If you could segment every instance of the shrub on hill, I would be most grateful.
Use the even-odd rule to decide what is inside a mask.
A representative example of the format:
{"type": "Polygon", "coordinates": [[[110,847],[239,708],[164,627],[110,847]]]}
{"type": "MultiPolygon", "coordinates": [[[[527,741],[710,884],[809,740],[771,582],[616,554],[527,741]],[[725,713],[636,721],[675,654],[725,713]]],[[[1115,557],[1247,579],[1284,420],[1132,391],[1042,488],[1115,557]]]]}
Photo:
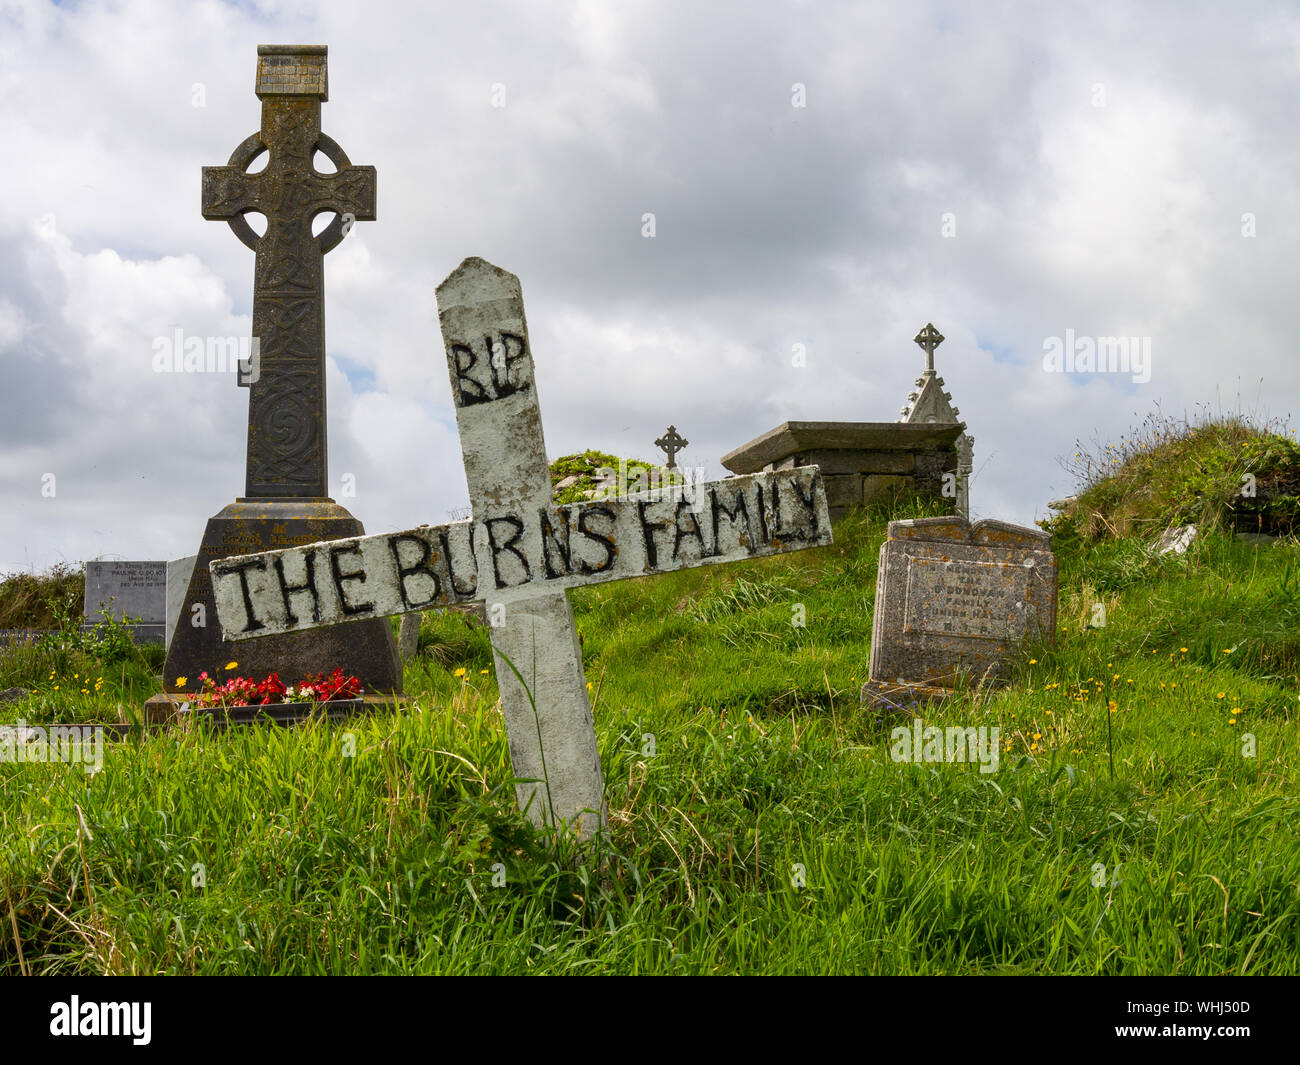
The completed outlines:
{"type": "Polygon", "coordinates": [[[1300,531],[1300,448],[1294,432],[1272,423],[1260,427],[1237,415],[1205,416],[1194,422],[1153,413],[1117,444],[1077,445],[1073,458],[1063,464],[1079,479],[1079,493],[1060,514],[1038,523],[1053,535],[1058,548],[1135,536],[1151,540],[1170,527],[1193,523],[1203,529],[1218,528],[1286,535],[1300,531]]]}
{"type": "Polygon", "coordinates": [[[81,618],[84,595],[84,571],[79,567],[74,569],[64,564],[57,564],[46,574],[27,573],[9,574],[0,579],[0,629],[59,629],[67,618],[81,618]]]}

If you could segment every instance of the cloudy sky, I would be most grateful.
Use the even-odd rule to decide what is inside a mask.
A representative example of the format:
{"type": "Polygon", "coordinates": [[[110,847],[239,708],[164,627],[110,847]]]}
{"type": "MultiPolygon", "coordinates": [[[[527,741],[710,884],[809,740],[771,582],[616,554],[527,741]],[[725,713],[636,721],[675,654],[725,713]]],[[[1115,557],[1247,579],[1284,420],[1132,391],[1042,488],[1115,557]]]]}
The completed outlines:
{"type": "Polygon", "coordinates": [[[155,338],[250,334],[253,256],[223,224],[200,217],[200,167],[221,164],[260,123],[253,83],[258,43],[328,44],[330,93],[322,124],[356,163],[378,168],[378,220],[359,223],[326,261],[330,486],[373,532],[444,520],[467,499],[433,290],[465,256],[479,255],[522,277],[550,457],[591,447],[646,459],[669,421],[691,442],[678,460],[720,477],[719,456],[787,419],[894,421],[924,360],[911,338],[930,319],[947,336],[936,362],[976,441],[972,513],[1029,523],[1074,485],[1059,463],[1081,439],[1112,440],[1156,407],[1178,415],[1202,405],[1286,418],[1298,393],[1300,190],[1300,16],[1290,4],[840,3],[829,0],[451,3],[445,2],[197,3],[0,1],[0,570],[25,570],[93,558],[171,559],[196,551],[206,519],[243,492],[247,397],[229,374],[156,374],[155,338]],[[1043,362],[1054,341],[1141,337],[1130,372],[1051,372],[1043,362]]]}

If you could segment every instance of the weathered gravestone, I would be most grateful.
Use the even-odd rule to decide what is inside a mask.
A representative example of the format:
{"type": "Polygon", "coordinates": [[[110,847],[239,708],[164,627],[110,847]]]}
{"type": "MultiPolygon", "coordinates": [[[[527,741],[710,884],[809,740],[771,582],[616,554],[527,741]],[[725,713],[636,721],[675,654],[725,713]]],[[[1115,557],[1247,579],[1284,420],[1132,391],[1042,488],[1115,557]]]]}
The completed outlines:
{"type": "Polygon", "coordinates": [[[472,508],[472,520],[216,561],[210,564],[220,622],[229,640],[248,641],[358,618],[371,618],[484,599],[520,805],[538,825],[568,822],[585,838],[606,824],[599,755],[573,615],[564,589],[708,564],[763,556],[831,543],[830,520],[819,470],[809,467],[662,490],[658,493],[556,506],[553,502],[533,365],[518,278],[478,258],[469,258],[438,287],[438,305],[472,508]]]}
{"type": "Polygon", "coordinates": [[[899,709],[914,701],[947,696],[964,672],[977,681],[996,683],[1003,679],[1007,655],[1025,638],[1038,635],[1054,639],[1057,605],[1057,564],[1047,532],[990,520],[969,524],[958,516],[892,521],[880,555],[868,683],[862,689],[863,700],[899,709]]]}
{"type": "Polygon", "coordinates": [[[362,524],[327,495],[323,256],[342,240],[355,220],[375,219],[376,169],[352,164],[341,148],[320,129],[321,104],[328,96],[325,46],[260,46],[255,91],[262,102],[262,127],[236,148],[226,166],[203,168],[202,213],[206,219],[226,221],[237,237],[256,253],[252,326],[259,343],[259,363],[250,386],[245,495],[209,520],[164,666],[164,688],[174,694],[193,690],[202,671],[226,677],[225,664],[237,660],[240,675],[260,678],[276,670],[287,683],[338,667],[360,679],[367,692],[401,692],[401,668],[389,622],[375,617],[311,635],[287,633],[238,648],[224,640],[210,615],[214,608],[209,564],[215,559],[362,534],[362,524]],[[266,232],[259,238],[243,216],[252,211],[266,216],[266,232]],[[313,217],[331,211],[337,215],[317,236],[312,233],[313,217]],[[335,173],[319,173],[312,162],[317,151],[334,163],[335,173]],[[270,153],[265,169],[253,174],[248,168],[264,152],[270,153]]]}
{"type": "Polygon", "coordinates": [[[129,618],[134,619],[130,626],[134,641],[159,643],[165,640],[166,605],[165,562],[145,561],[90,561],[85,564],[84,615],[86,624],[91,625],[109,616],[119,621],[129,618]]]}

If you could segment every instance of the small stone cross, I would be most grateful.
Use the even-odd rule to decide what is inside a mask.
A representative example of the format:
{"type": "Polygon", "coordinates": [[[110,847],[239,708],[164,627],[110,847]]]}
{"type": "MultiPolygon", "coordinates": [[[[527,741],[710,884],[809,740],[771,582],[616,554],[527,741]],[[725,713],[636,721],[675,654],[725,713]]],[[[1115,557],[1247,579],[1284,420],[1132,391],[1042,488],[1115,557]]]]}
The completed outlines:
{"type": "Polygon", "coordinates": [[[926,352],[926,374],[934,374],[934,362],[933,357],[934,351],[945,339],[930,322],[924,327],[913,340],[926,352]]]}
{"type": "Polygon", "coordinates": [[[689,442],[680,436],[674,426],[670,425],[664,435],[655,441],[655,445],[667,454],[668,460],[666,468],[670,470],[676,469],[675,456],[677,452],[688,446],[689,442]]]}

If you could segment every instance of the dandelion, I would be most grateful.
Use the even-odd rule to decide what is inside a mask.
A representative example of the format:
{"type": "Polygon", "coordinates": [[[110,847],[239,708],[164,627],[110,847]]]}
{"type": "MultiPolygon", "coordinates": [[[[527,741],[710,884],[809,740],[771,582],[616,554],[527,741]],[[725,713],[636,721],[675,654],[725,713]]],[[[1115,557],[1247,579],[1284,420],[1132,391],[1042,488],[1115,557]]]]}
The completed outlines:
{"type": "Polygon", "coordinates": [[[481,669],[480,671],[480,675],[486,675],[490,673],[490,669],[481,669]]]}
{"type": "Polygon", "coordinates": [[[1225,698],[1225,692],[1220,691],[1222,692],[1218,692],[1216,697],[1221,700],[1225,698]]]}
{"type": "Polygon", "coordinates": [[[176,686],[183,688],[187,683],[188,678],[185,676],[181,676],[176,678],[176,686]]]}
{"type": "Polygon", "coordinates": [[[1225,655],[1229,655],[1233,653],[1233,649],[1229,648],[1231,649],[1224,649],[1222,653],[1225,655]]]}
{"type": "Polygon", "coordinates": [[[1181,653],[1187,653],[1188,649],[1187,647],[1183,647],[1179,649],[1181,653]]]}
{"type": "Polygon", "coordinates": [[[1029,664],[1032,665],[1037,664],[1038,659],[1030,659],[1029,664]]]}
{"type": "Polygon", "coordinates": [[[453,675],[457,677],[465,677],[467,673],[467,669],[464,667],[459,667],[453,671],[453,675]]]}
{"type": "Polygon", "coordinates": [[[226,671],[230,671],[235,669],[238,665],[237,661],[231,661],[224,667],[226,671]]]}
{"type": "Polygon", "coordinates": [[[1117,711],[1117,705],[1115,701],[1112,700],[1108,702],[1108,706],[1109,712],[1113,714],[1117,711]]]}

